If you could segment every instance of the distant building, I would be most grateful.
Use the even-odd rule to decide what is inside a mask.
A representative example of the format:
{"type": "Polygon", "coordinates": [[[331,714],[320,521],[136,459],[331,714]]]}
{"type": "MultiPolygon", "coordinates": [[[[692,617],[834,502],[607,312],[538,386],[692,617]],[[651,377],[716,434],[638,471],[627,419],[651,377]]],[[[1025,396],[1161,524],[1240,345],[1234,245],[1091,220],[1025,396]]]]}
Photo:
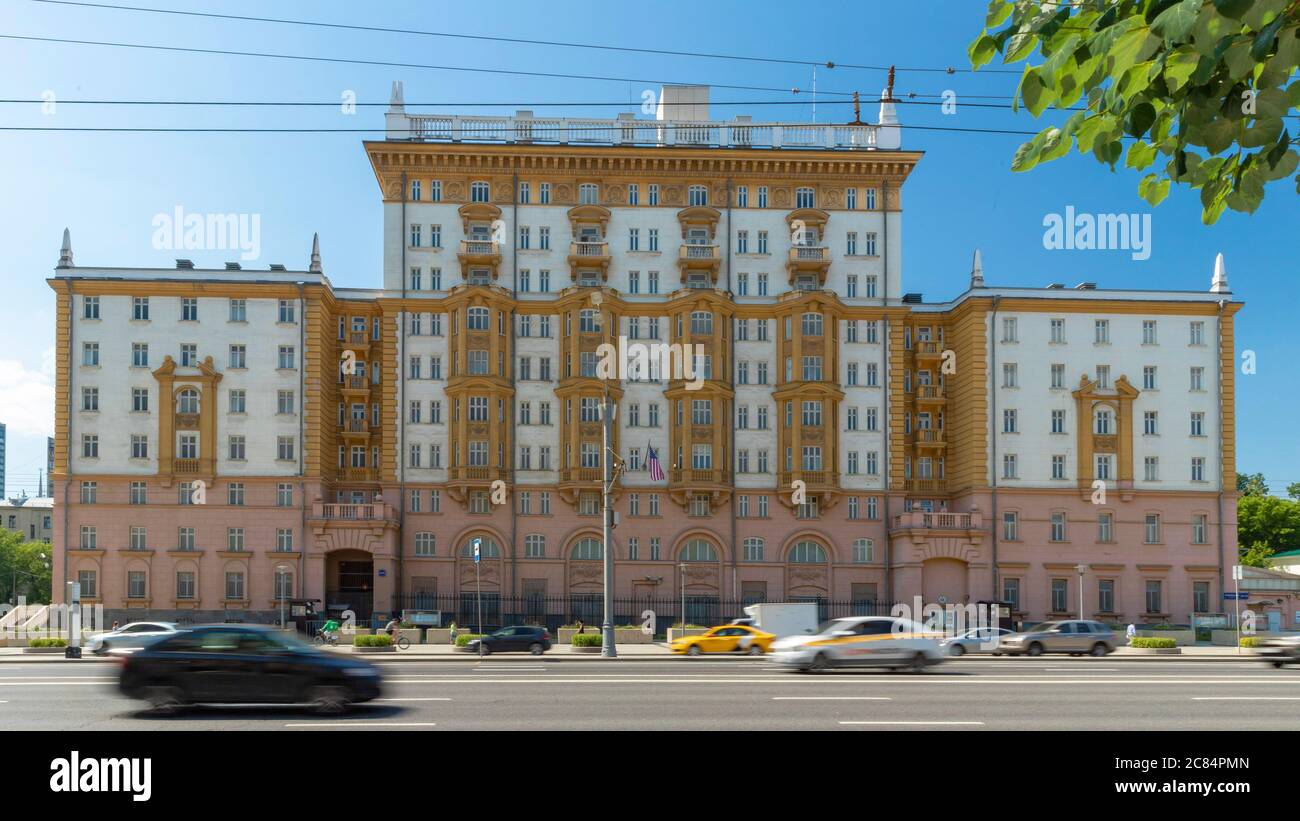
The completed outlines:
{"type": "Polygon", "coordinates": [[[47,437],[47,454],[46,485],[46,491],[44,495],[52,497],[53,493],[52,477],[54,468],[54,458],[55,450],[53,437],[47,437]]]}
{"type": "Polygon", "coordinates": [[[0,422],[0,498],[3,498],[5,493],[5,468],[6,432],[6,428],[4,424],[0,422]]]}
{"type": "Polygon", "coordinates": [[[52,522],[53,500],[46,498],[30,498],[25,496],[0,501],[0,524],[4,529],[22,534],[24,541],[51,541],[53,534],[52,522]]]}

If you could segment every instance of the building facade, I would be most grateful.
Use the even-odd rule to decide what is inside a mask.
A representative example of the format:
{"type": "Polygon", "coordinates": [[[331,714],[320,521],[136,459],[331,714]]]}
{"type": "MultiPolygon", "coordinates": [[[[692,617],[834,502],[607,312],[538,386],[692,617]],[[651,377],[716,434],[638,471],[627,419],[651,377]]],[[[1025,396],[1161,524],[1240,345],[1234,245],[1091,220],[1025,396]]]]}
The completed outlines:
{"type": "Polygon", "coordinates": [[[498,619],[598,615],[601,573],[602,400],[618,405],[607,452],[617,456],[612,544],[620,622],[638,618],[637,602],[686,601],[688,619],[730,617],[740,601],[824,601],[864,612],[883,602],[1008,600],[1023,619],[1078,613],[1114,621],[1187,621],[1193,612],[1220,612],[1225,557],[1236,555],[1232,299],[1221,268],[1207,293],[986,287],[977,254],[968,289],[950,302],[928,303],[902,289],[903,188],[921,153],[902,149],[891,94],[883,94],[878,125],[770,124],[708,121],[706,91],[665,88],[659,119],[595,121],[408,115],[395,87],[385,140],[364,143],[384,202],[384,276],[376,289],[334,288],[315,243],[307,270],[198,270],[182,259],[174,271],[76,267],[68,234],[51,286],[58,296],[58,405],[54,460],[56,571],[110,611],[135,609],[199,619],[268,617],[284,595],[365,613],[416,608],[467,613],[480,592],[498,619]],[[610,352],[628,352],[625,370],[609,372],[610,352]]]}
{"type": "Polygon", "coordinates": [[[0,500],[0,526],[6,530],[20,534],[23,541],[33,541],[50,542],[53,537],[53,505],[50,498],[28,497],[24,496],[0,500]]]}

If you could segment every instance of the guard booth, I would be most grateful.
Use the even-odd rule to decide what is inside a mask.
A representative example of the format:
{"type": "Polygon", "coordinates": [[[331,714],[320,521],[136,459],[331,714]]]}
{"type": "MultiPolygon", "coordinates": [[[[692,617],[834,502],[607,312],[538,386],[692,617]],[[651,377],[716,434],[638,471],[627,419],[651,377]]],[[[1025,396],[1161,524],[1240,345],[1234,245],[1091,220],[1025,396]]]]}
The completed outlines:
{"type": "Polygon", "coordinates": [[[1014,624],[1013,609],[1014,603],[1007,601],[981,600],[976,602],[977,606],[984,608],[996,608],[996,618],[991,626],[995,626],[1012,631],[1016,629],[1014,624]]]}
{"type": "Polygon", "coordinates": [[[308,623],[320,620],[316,605],[321,601],[318,599],[288,599],[288,620],[294,624],[296,631],[305,635],[309,633],[308,623]]]}

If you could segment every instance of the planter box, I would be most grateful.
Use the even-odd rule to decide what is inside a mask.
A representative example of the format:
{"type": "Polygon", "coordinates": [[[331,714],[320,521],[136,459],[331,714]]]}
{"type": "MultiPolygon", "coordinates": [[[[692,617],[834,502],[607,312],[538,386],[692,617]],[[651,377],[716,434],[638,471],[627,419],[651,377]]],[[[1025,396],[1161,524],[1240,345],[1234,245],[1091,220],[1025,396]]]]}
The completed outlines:
{"type": "Polygon", "coordinates": [[[1136,630],[1136,636],[1150,638],[1173,638],[1178,646],[1187,646],[1194,645],[1196,641],[1195,631],[1190,630],[1136,630]]]}
{"type": "Polygon", "coordinates": [[[1138,654],[1151,655],[1170,655],[1181,654],[1181,649],[1177,647],[1171,648],[1147,648],[1125,647],[1122,655],[1138,654]]]}
{"type": "Polygon", "coordinates": [[[391,645],[386,647],[364,647],[354,646],[351,648],[354,653],[365,654],[390,653],[395,653],[397,648],[391,645]]]}
{"type": "Polygon", "coordinates": [[[708,628],[691,628],[684,630],[676,628],[669,628],[667,632],[667,641],[670,643],[677,638],[688,636],[694,636],[701,635],[706,632],[708,628]]]}
{"type": "MultiPolygon", "coordinates": [[[[619,629],[615,628],[615,644],[647,644],[652,643],[652,636],[645,635],[638,629],[619,629]]],[[[571,645],[573,636],[579,632],[575,629],[569,628],[563,628],[558,631],[557,643],[565,645],[571,645]]],[[[588,627],[584,633],[588,635],[601,635],[599,627],[594,628],[588,627]]]]}
{"type": "Polygon", "coordinates": [[[569,645],[569,652],[585,654],[599,654],[603,648],[599,646],[591,647],[580,647],[569,645]]]}
{"type": "MultiPolygon", "coordinates": [[[[1237,647],[1237,632],[1233,630],[1222,630],[1216,629],[1211,631],[1211,641],[1212,645],[1233,647],[1237,647]]],[[[1262,640],[1295,635],[1295,633],[1275,633],[1258,631],[1248,636],[1262,640]]],[[[1242,632],[1242,638],[1247,638],[1248,634],[1242,632]]],[[[1242,648],[1248,650],[1253,648],[1242,648]]]]}
{"type": "Polygon", "coordinates": [[[66,647],[24,647],[22,650],[23,654],[44,655],[64,655],[66,647]]]}

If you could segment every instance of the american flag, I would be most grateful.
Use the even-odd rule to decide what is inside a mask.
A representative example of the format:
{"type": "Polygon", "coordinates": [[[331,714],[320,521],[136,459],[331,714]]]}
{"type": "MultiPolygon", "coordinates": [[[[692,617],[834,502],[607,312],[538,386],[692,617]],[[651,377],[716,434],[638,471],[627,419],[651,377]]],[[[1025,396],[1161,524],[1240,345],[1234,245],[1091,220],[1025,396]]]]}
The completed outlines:
{"type": "Polygon", "coordinates": [[[655,450],[647,443],[647,464],[651,480],[657,482],[664,481],[666,477],[663,469],[655,450]]]}

